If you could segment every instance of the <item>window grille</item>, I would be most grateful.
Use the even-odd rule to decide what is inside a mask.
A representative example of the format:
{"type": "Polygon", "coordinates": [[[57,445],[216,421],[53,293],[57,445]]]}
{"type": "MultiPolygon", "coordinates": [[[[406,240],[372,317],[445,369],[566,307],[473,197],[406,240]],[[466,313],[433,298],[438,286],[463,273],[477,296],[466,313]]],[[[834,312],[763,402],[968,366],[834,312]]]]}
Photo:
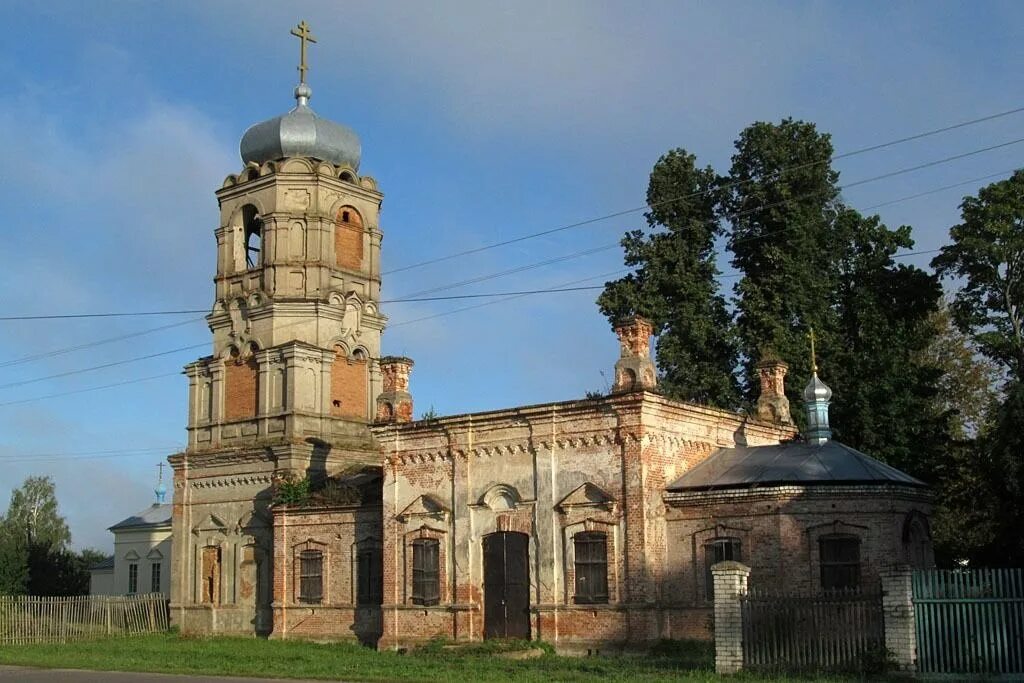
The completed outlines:
{"type": "Polygon", "coordinates": [[[573,538],[575,553],[575,603],[592,604],[608,602],[607,568],[607,538],[605,533],[597,532],[577,533],[573,538]]]}
{"type": "Polygon", "coordinates": [[[439,541],[435,539],[417,539],[412,542],[413,570],[412,603],[422,605],[436,605],[439,601],[440,583],[439,560],[439,541]]]}
{"type": "Polygon", "coordinates": [[[128,594],[134,594],[138,592],[138,563],[130,563],[128,566],[128,594]]]}
{"type": "Polygon", "coordinates": [[[322,600],[323,588],[323,553],[318,550],[306,550],[299,553],[300,565],[300,581],[299,602],[319,604],[322,600]]]}
{"type": "Polygon", "coordinates": [[[151,593],[161,593],[161,563],[153,563],[151,566],[151,593]]]}

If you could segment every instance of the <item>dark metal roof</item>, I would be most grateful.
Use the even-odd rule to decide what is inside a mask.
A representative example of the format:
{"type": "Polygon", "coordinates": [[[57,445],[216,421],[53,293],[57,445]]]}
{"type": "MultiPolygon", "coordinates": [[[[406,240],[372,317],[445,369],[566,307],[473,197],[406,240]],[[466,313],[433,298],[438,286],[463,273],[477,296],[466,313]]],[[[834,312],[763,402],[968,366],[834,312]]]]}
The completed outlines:
{"type": "Polygon", "coordinates": [[[797,441],[765,446],[744,446],[720,449],[667,487],[668,491],[705,490],[761,487],[778,485],[897,484],[925,488],[925,483],[850,447],[830,440],[820,445],[797,441]]]}
{"type": "Polygon", "coordinates": [[[171,525],[171,516],[172,504],[154,504],[146,509],[117,523],[109,528],[110,531],[122,530],[132,528],[160,527],[171,525]]]}
{"type": "Polygon", "coordinates": [[[113,555],[111,555],[96,563],[89,567],[90,570],[110,570],[114,569],[115,563],[115,559],[113,555]]]}

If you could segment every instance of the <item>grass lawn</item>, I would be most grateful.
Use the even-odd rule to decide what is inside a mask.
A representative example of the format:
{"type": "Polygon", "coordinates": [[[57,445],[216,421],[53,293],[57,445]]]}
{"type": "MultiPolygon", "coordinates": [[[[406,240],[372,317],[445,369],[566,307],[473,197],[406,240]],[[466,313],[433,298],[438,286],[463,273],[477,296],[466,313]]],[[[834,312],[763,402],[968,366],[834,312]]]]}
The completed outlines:
{"type": "MultiPolygon", "coordinates": [[[[405,654],[378,652],[352,644],[319,644],[297,641],[270,641],[247,638],[211,637],[184,637],[172,633],[53,645],[23,645],[0,648],[0,664],[83,669],[344,680],[349,681],[455,681],[462,683],[501,681],[524,682],[625,681],[641,683],[720,680],[713,672],[713,652],[708,644],[675,644],[643,656],[569,658],[548,654],[532,660],[510,660],[492,656],[495,646],[489,643],[458,650],[445,650],[438,644],[405,654]]],[[[813,679],[763,678],[742,674],[738,680],[809,680],[813,679]]],[[[816,680],[858,680],[836,678],[816,680]]]]}

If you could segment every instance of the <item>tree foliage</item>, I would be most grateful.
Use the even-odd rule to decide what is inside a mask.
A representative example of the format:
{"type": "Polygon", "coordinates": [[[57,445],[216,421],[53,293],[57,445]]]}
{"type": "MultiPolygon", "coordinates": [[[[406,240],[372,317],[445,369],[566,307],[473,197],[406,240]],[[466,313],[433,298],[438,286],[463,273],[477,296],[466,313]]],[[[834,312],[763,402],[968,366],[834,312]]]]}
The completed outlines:
{"type": "Polygon", "coordinates": [[[26,546],[39,545],[47,545],[56,550],[63,550],[71,541],[70,531],[64,518],[60,515],[53,480],[47,476],[34,476],[27,478],[21,487],[13,491],[6,517],[7,523],[11,525],[16,533],[21,534],[26,546]]]}
{"type": "Polygon", "coordinates": [[[7,514],[0,521],[0,594],[26,594],[49,596],[62,596],[88,594],[90,580],[89,567],[104,556],[96,551],[88,549],[77,554],[68,548],[71,536],[65,519],[60,515],[53,482],[49,477],[28,477],[20,488],[13,490],[7,514]]]}
{"type": "Polygon", "coordinates": [[[743,382],[748,401],[756,399],[759,385],[755,365],[764,353],[776,354],[790,365],[787,393],[792,406],[801,406],[800,391],[811,376],[807,332],[813,326],[820,342],[823,369],[832,367],[831,350],[836,347],[835,332],[837,324],[833,307],[837,273],[831,259],[835,247],[832,228],[838,202],[837,175],[829,163],[834,151],[829,136],[818,132],[813,124],[785,118],[780,124],[756,122],[741,132],[737,140],[721,210],[732,226],[728,241],[732,264],[742,275],[735,288],[737,316],[737,333],[744,362],[743,382]]]}
{"type": "Polygon", "coordinates": [[[1018,382],[1024,382],[1024,170],[1018,170],[1008,179],[994,183],[980,190],[977,197],[966,197],[961,204],[961,223],[950,228],[952,243],[944,247],[932,263],[939,274],[948,278],[961,278],[963,283],[956,293],[952,307],[953,317],[962,331],[970,333],[984,354],[1006,368],[1018,382]]]}
{"type": "Polygon", "coordinates": [[[754,402],[760,389],[756,363],[764,356],[780,357],[791,366],[785,387],[797,421],[802,424],[802,390],[812,374],[807,333],[813,326],[818,340],[818,363],[822,376],[834,389],[832,424],[838,439],[926,479],[942,456],[946,435],[946,412],[936,398],[941,371],[924,352],[935,330],[930,321],[942,293],[936,278],[920,269],[895,262],[896,252],[914,246],[909,226],[890,230],[877,216],[867,217],[845,205],[840,197],[837,172],[831,167],[832,141],[811,123],[786,119],[778,123],[757,122],[740,132],[727,176],[719,176],[710,168],[697,168],[693,155],[674,149],[654,164],[648,191],[648,231],[632,231],[623,238],[625,261],[635,272],[607,285],[597,304],[608,317],[638,312],[655,322],[657,359],[662,386],[668,395],[730,407],[754,402]],[[741,277],[733,291],[734,318],[717,284],[715,240],[723,240],[741,277]]]}
{"type": "Polygon", "coordinates": [[[966,422],[965,439],[953,449],[948,471],[941,478],[936,534],[939,546],[947,548],[950,557],[967,558],[980,565],[1019,566],[1024,562],[1024,542],[1020,530],[1024,524],[1024,377],[1024,337],[1022,333],[1024,297],[1024,171],[1017,171],[1009,178],[982,188],[975,197],[965,197],[961,205],[961,223],[950,228],[951,241],[932,262],[937,272],[957,286],[950,309],[951,318],[974,345],[961,355],[960,365],[975,368],[959,385],[964,388],[953,398],[963,415],[979,412],[974,429],[966,422]],[[973,381],[990,387],[972,394],[973,381]],[[995,386],[1001,381],[1005,382],[1000,393],[995,386]]]}
{"type": "Polygon", "coordinates": [[[20,595],[26,592],[28,584],[28,556],[24,538],[4,519],[0,519],[0,595],[20,595]]]}
{"type": "Polygon", "coordinates": [[[650,175],[647,196],[649,211],[645,214],[649,230],[631,230],[622,240],[626,264],[635,267],[635,272],[608,284],[597,302],[603,313],[612,321],[633,314],[639,314],[650,320],[657,336],[656,355],[662,392],[676,398],[726,407],[736,407],[739,399],[738,385],[733,372],[737,359],[736,343],[732,332],[731,317],[717,282],[715,240],[723,233],[717,213],[719,181],[712,168],[697,168],[695,156],[682,149],[675,149],[660,157],[650,175]]]}

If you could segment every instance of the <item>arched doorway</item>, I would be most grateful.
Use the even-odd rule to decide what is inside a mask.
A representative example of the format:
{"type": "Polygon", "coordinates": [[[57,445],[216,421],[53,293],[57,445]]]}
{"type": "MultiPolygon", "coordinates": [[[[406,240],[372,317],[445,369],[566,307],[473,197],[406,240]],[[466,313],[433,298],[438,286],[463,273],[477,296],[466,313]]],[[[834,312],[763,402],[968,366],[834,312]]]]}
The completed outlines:
{"type": "Polygon", "coordinates": [[[530,638],[529,597],[529,538],[526,534],[514,532],[496,532],[483,538],[484,584],[484,638],[530,638]]]}

